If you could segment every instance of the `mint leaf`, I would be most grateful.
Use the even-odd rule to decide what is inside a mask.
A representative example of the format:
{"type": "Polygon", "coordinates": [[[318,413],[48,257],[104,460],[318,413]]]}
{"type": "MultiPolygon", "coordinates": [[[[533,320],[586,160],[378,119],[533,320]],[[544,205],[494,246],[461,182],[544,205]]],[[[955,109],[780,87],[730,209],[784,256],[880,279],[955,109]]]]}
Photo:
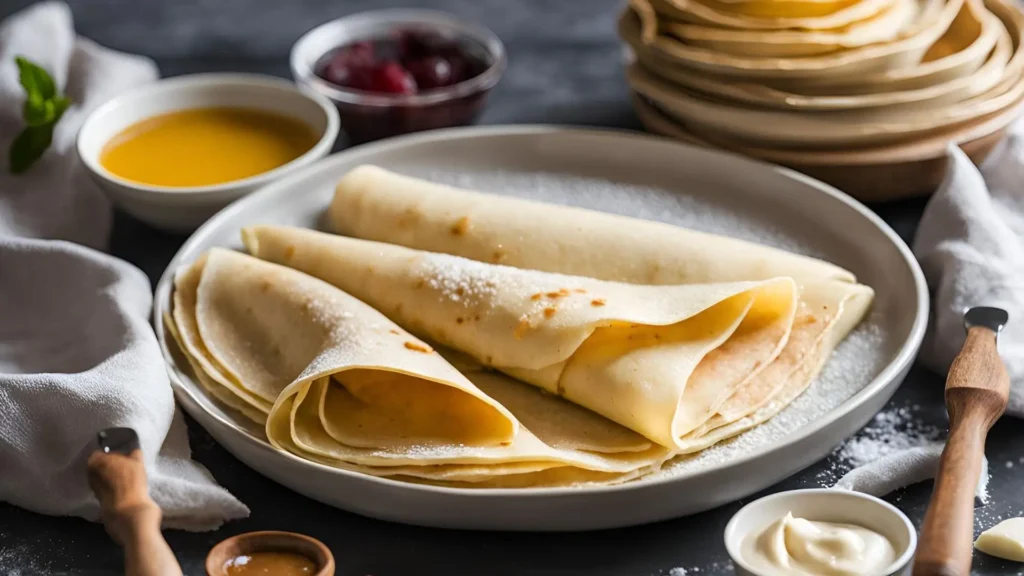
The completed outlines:
{"type": "Polygon", "coordinates": [[[55,125],[59,121],[63,114],[71,104],[71,100],[63,95],[52,100],[54,112],[52,121],[55,125]]]}
{"type": "Polygon", "coordinates": [[[23,107],[23,118],[26,124],[30,126],[37,126],[53,122],[54,112],[54,108],[53,101],[41,99],[42,98],[29,96],[25,101],[23,107]]]}
{"type": "Polygon", "coordinates": [[[16,60],[19,71],[19,81],[27,94],[23,107],[23,118],[27,126],[13,141],[9,150],[9,166],[12,173],[23,173],[42,156],[52,143],[54,127],[72,102],[66,97],[57,95],[55,83],[51,77],[44,69],[19,55],[16,60]]]}
{"type": "Polygon", "coordinates": [[[53,124],[39,126],[28,126],[14,140],[9,151],[9,159],[10,171],[16,174],[24,172],[39,159],[52,142],[53,124]]]}
{"type": "Polygon", "coordinates": [[[65,97],[58,97],[51,100],[46,100],[39,103],[34,103],[27,99],[23,111],[24,120],[28,126],[41,126],[47,124],[55,124],[61,117],[70,104],[70,100],[65,97]]]}
{"type": "Polygon", "coordinates": [[[48,100],[56,97],[56,87],[52,78],[46,70],[23,57],[18,56],[15,58],[19,71],[19,81],[25,90],[30,100],[37,95],[43,100],[48,100]]]}

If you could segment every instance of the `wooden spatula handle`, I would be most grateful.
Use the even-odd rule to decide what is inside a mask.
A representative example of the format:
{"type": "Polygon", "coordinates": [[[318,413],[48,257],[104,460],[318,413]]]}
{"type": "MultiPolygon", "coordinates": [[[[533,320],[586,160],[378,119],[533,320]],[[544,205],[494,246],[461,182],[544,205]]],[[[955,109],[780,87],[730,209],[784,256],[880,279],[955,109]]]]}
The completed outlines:
{"type": "Polygon", "coordinates": [[[1005,398],[997,391],[1007,377],[1005,369],[998,355],[995,333],[984,327],[971,327],[968,333],[964,347],[952,364],[947,382],[946,400],[950,421],[950,433],[941,460],[930,504],[921,528],[918,548],[913,572],[914,576],[967,576],[970,572],[973,547],[974,498],[982,467],[985,440],[989,429],[1005,409],[1005,398]]]}
{"type": "Polygon", "coordinates": [[[161,534],[161,510],[149,496],[145,471],[140,450],[135,449],[129,455],[99,450],[92,453],[88,461],[88,473],[89,483],[100,502],[103,522],[108,532],[125,550],[125,576],[181,576],[182,572],[173,553],[161,534]]]}
{"type": "Polygon", "coordinates": [[[970,573],[973,545],[974,496],[981,471],[985,437],[977,423],[962,420],[960,425],[952,428],[941,461],[930,505],[921,528],[917,554],[913,572],[914,576],[966,576],[970,573]]]}

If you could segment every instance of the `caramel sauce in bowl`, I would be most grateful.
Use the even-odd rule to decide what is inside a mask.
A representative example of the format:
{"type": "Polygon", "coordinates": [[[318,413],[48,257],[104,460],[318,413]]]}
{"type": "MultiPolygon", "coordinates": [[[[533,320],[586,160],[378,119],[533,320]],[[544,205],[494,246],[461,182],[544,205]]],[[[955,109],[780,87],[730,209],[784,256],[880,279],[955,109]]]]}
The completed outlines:
{"type": "Polygon", "coordinates": [[[253,576],[267,574],[278,576],[335,576],[335,564],[333,555],[325,545],[316,539],[297,533],[274,531],[264,531],[241,534],[231,537],[217,544],[208,555],[205,563],[207,576],[253,576]]]}

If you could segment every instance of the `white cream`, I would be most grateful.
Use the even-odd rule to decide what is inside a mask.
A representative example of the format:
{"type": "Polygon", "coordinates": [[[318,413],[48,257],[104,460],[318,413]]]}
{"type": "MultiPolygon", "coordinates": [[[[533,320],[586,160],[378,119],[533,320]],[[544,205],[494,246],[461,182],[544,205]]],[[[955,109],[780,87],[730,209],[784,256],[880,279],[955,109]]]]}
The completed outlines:
{"type": "Polygon", "coordinates": [[[743,545],[742,558],[757,572],[766,576],[881,576],[896,559],[895,549],[887,538],[869,529],[857,525],[811,521],[793,517],[790,512],[784,517],[775,522],[762,532],[748,535],[743,545]]]}

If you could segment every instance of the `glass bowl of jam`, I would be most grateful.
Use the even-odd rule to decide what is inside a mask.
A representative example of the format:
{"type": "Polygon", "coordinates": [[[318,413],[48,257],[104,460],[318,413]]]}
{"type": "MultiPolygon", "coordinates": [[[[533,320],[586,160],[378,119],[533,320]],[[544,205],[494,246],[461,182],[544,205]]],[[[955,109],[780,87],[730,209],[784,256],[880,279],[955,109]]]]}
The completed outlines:
{"type": "Polygon", "coordinates": [[[490,30],[442,12],[427,10],[397,9],[365,12],[330,21],[306,33],[292,48],[290,63],[296,83],[330,98],[337,105],[342,128],[351,143],[356,144],[411,132],[472,124],[483,110],[489,92],[499,80],[506,66],[505,50],[500,40],[490,30]]]}

